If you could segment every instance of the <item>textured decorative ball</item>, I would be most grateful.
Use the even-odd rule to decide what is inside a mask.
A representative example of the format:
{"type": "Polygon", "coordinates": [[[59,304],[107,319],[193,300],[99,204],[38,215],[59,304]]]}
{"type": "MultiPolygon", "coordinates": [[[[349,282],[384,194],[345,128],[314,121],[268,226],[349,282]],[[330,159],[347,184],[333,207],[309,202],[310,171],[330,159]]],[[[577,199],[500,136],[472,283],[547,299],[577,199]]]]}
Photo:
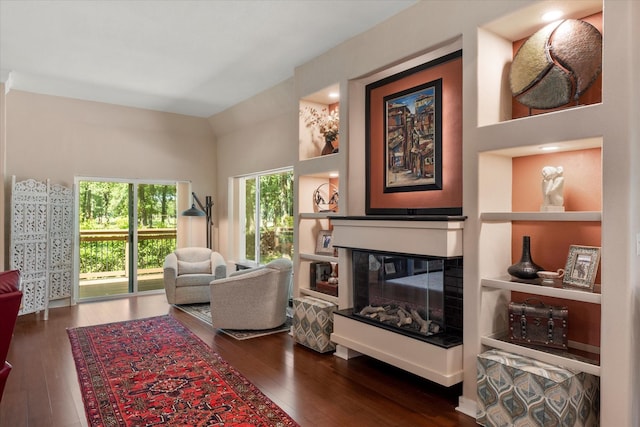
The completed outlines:
{"type": "Polygon", "coordinates": [[[537,109],[549,109],[558,107],[577,100],[587,90],[600,74],[602,66],[602,35],[595,27],[584,21],[571,19],[557,21],[547,25],[534,34],[519,48],[512,62],[510,73],[510,85],[512,93],[516,100],[526,106],[537,109]]]}

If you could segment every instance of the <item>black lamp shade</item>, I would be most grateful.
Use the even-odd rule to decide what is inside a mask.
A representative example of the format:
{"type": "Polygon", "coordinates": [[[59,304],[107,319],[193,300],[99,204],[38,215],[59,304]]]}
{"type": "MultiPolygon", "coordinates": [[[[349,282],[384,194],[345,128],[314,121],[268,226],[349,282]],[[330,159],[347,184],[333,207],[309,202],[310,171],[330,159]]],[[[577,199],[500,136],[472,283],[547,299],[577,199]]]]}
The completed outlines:
{"type": "Polygon", "coordinates": [[[192,207],[186,210],[181,213],[182,216],[206,216],[206,213],[199,209],[195,207],[195,204],[192,204],[192,207]]]}

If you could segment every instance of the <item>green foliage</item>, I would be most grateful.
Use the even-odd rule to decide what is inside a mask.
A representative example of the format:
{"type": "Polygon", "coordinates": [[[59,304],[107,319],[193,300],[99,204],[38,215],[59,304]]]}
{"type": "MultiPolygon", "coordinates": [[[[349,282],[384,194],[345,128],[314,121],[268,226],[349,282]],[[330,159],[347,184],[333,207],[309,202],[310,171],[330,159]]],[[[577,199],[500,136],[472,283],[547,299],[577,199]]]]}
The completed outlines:
{"type": "Polygon", "coordinates": [[[245,232],[246,255],[247,259],[255,260],[255,237],[256,229],[259,229],[260,237],[260,262],[265,263],[279,257],[292,257],[293,253],[292,239],[293,235],[293,171],[263,175],[256,178],[245,179],[245,204],[246,208],[245,215],[246,219],[245,232]],[[256,201],[256,193],[259,193],[259,228],[255,223],[256,201]]]}
{"type": "MultiPolygon", "coordinates": [[[[79,185],[79,219],[81,231],[102,230],[129,230],[129,208],[134,188],[134,184],[113,182],[81,181],[79,185]]],[[[156,184],[138,184],[138,229],[176,228],[176,186],[156,184]]],[[[90,240],[80,240],[80,273],[87,273],[125,271],[127,262],[126,235],[112,239],[94,238],[90,240]]],[[[161,268],[166,255],[175,249],[175,237],[168,238],[159,237],[158,239],[140,240],[138,250],[138,269],[161,268]]]]}
{"type": "MultiPolygon", "coordinates": [[[[132,184],[127,183],[92,181],[81,181],[79,185],[79,218],[81,230],[116,229],[129,229],[129,201],[133,188],[132,184]]],[[[138,228],[171,228],[176,226],[176,187],[171,185],[151,184],[138,184],[138,228]]]]}
{"type": "Polygon", "coordinates": [[[81,242],[80,247],[80,273],[92,273],[125,271],[126,267],[125,249],[126,245],[124,241],[94,242],[81,242]]]}
{"type": "Polygon", "coordinates": [[[271,224],[277,227],[282,226],[286,226],[289,220],[293,218],[293,172],[282,173],[260,176],[260,214],[262,225],[271,224]]]}
{"type": "Polygon", "coordinates": [[[176,249],[176,238],[170,239],[149,239],[140,241],[138,247],[138,269],[152,269],[162,267],[166,256],[176,249]]]}

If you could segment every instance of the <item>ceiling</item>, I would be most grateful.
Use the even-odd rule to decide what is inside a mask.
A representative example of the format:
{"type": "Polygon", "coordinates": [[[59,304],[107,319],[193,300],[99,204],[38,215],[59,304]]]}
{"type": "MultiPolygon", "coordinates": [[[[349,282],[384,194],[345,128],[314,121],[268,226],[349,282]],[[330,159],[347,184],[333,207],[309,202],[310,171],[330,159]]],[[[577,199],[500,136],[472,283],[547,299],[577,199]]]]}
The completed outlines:
{"type": "Polygon", "coordinates": [[[295,68],[344,41],[374,26],[419,0],[103,0],[0,0],[0,78],[7,88],[203,117],[209,117],[291,77],[295,68]]]}

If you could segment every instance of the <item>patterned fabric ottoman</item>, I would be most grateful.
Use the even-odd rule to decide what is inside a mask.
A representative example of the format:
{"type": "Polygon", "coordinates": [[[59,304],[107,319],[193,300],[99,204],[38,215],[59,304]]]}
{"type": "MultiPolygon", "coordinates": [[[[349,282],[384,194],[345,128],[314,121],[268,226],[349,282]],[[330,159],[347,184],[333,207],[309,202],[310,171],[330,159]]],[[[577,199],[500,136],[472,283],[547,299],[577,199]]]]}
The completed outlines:
{"type": "Polygon", "coordinates": [[[541,362],[536,360],[499,350],[490,350],[477,356],[477,378],[478,404],[477,423],[486,426],[507,426],[524,427],[545,426],[590,427],[599,425],[599,377],[581,372],[574,371],[541,362]]]}
{"type": "Polygon", "coordinates": [[[330,336],[333,330],[333,312],[338,308],[335,304],[315,298],[309,297],[301,297],[293,299],[293,335],[296,342],[321,353],[327,352],[335,350],[335,346],[330,340],[330,336]]]}

